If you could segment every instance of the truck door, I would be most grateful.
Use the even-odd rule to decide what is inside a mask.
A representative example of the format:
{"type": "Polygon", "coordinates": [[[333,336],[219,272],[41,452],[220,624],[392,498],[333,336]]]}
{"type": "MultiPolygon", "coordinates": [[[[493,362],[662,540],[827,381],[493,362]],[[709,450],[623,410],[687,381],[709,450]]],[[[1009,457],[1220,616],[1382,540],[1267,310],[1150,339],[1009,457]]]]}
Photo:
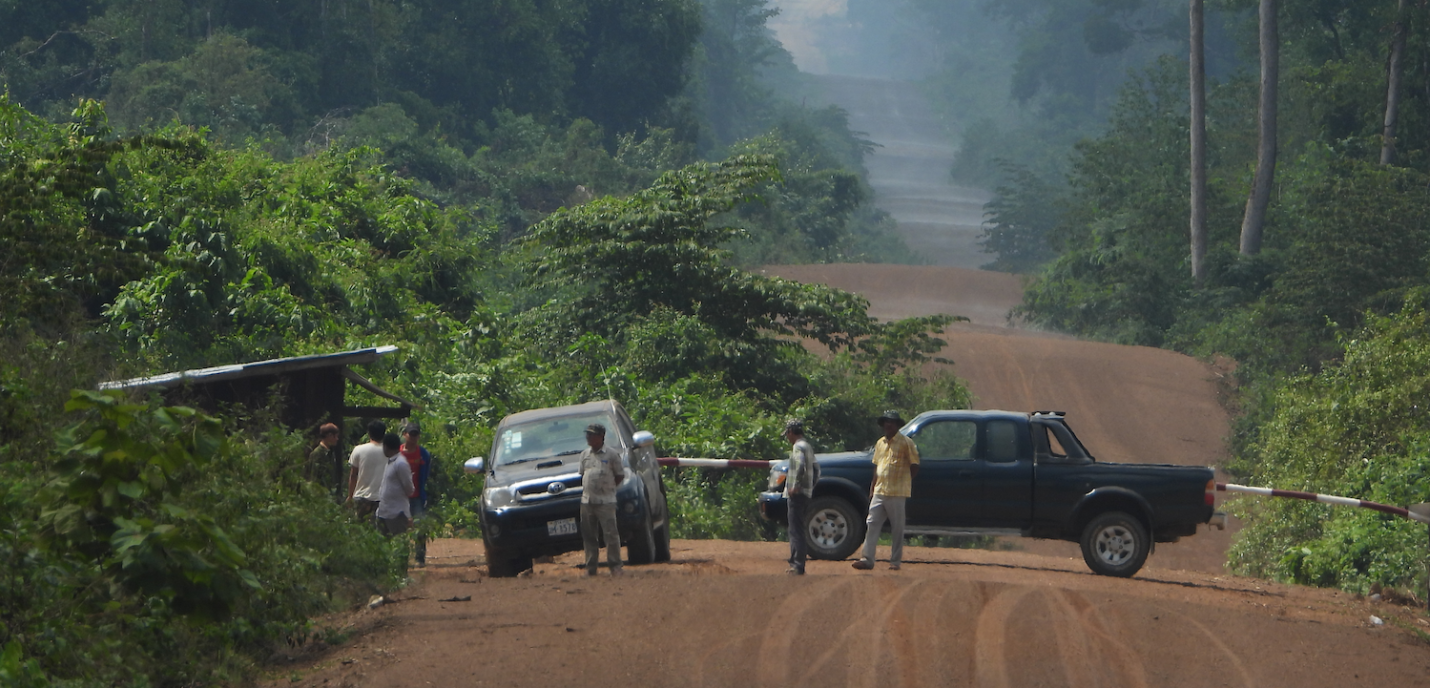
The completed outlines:
{"type": "Polygon", "coordinates": [[[975,526],[981,487],[975,464],[978,433],[978,425],[974,420],[934,420],[922,425],[911,436],[920,452],[920,470],[912,485],[912,493],[907,505],[907,520],[912,525],[947,526],[975,526]]]}
{"type": "Polygon", "coordinates": [[[999,528],[1020,528],[1029,524],[1032,517],[1032,483],[1033,469],[1031,439],[1026,425],[1013,420],[991,419],[985,423],[983,450],[977,473],[982,480],[980,525],[999,528]]]}

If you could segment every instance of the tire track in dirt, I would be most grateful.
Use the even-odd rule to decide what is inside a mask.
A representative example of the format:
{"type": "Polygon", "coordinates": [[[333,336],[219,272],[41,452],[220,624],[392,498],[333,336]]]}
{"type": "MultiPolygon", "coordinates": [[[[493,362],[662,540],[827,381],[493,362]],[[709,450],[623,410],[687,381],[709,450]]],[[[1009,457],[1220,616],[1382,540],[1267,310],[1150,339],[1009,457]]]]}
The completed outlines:
{"type": "Polygon", "coordinates": [[[1030,591],[1027,587],[1017,586],[1003,589],[984,605],[976,621],[974,656],[975,677],[979,686],[986,688],[1017,688],[1009,678],[1010,659],[1007,650],[1007,638],[1009,622],[1016,608],[1030,591]]]}
{"type": "Polygon", "coordinates": [[[1141,655],[1124,640],[1126,633],[1096,606],[1079,593],[1064,589],[1044,591],[1043,598],[1048,600],[1058,620],[1054,625],[1063,669],[1068,675],[1068,685],[1077,688],[1111,685],[1120,685],[1129,688],[1147,688],[1149,684],[1141,655]]]}
{"type": "Polygon", "coordinates": [[[803,641],[799,634],[811,612],[829,604],[832,600],[841,599],[854,580],[850,579],[817,581],[806,594],[787,596],[773,614],[771,621],[762,638],[756,673],[760,685],[769,688],[783,688],[799,685],[790,675],[792,653],[797,641],[803,641]]]}
{"type": "MultiPolygon", "coordinates": [[[[489,580],[467,565],[419,569],[399,604],[360,609],[318,622],[322,626],[359,628],[350,639],[270,668],[261,688],[421,688],[426,685],[540,687],[575,684],[599,686],[817,687],[924,686],[1115,688],[1179,687],[1336,688],[1349,685],[1419,686],[1430,671],[1430,647],[1410,630],[1428,625],[1422,612],[1330,591],[1191,572],[1168,572],[1155,579],[1102,577],[1028,553],[915,548],[902,571],[855,572],[844,562],[811,561],[807,577],[784,576],[787,545],[777,542],[675,541],[677,559],[670,564],[630,567],[626,578],[586,578],[574,567],[581,554],[564,555],[523,579],[489,580]],[[708,576],[697,563],[720,562],[726,574],[708,576]],[[1388,620],[1382,626],[1366,622],[1370,613],[1388,620]]],[[[458,547],[480,552],[480,542],[438,539],[428,545],[434,559],[458,547]]]]}
{"type": "Polygon", "coordinates": [[[1195,619],[1184,614],[1172,612],[1179,618],[1199,631],[1208,642],[1219,650],[1222,656],[1226,658],[1236,671],[1244,688],[1255,688],[1257,684],[1244,663],[1234,650],[1229,647],[1217,634],[1195,619]]]}

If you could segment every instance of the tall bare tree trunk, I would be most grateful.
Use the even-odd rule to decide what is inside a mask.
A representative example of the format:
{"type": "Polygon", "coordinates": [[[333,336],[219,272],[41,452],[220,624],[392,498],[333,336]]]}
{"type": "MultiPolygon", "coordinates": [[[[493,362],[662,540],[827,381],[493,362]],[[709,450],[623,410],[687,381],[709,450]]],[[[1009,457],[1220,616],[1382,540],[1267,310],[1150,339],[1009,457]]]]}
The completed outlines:
{"type": "Polygon", "coordinates": [[[1246,207],[1241,233],[1240,254],[1248,256],[1257,254],[1261,247],[1264,222],[1274,180],[1277,151],[1277,85],[1279,74],[1279,41],[1277,25],[1277,0],[1260,0],[1259,9],[1261,71],[1260,77],[1259,132],[1258,160],[1250,196],[1246,207]]]}
{"type": "Polygon", "coordinates": [[[1204,39],[1204,15],[1203,0],[1189,0],[1190,40],[1190,66],[1189,71],[1190,93],[1190,234],[1191,270],[1195,288],[1203,287],[1206,273],[1205,258],[1207,247],[1206,204],[1205,54],[1204,39]]]}
{"type": "Polygon", "coordinates": [[[1403,69],[1403,56],[1408,28],[1408,18],[1406,12],[1406,0],[1399,0],[1394,26],[1387,72],[1387,96],[1383,132],[1383,145],[1380,159],[1381,165],[1391,165],[1394,161],[1396,150],[1396,128],[1400,95],[1400,86],[1403,69]]]}

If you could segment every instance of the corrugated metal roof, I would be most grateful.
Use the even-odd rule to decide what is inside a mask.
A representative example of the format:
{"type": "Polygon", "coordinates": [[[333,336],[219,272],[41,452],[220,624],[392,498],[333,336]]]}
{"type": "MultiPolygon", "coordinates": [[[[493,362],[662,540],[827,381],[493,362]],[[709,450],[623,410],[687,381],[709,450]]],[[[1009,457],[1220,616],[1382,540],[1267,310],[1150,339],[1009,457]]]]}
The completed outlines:
{"type": "Polygon", "coordinates": [[[102,390],[156,388],[170,388],[192,383],[202,384],[225,380],[264,375],[274,375],[301,370],[369,363],[398,350],[396,346],[388,345],[376,347],[329,354],[310,355],[239,364],[212,367],[102,383],[98,386],[102,390]]]}

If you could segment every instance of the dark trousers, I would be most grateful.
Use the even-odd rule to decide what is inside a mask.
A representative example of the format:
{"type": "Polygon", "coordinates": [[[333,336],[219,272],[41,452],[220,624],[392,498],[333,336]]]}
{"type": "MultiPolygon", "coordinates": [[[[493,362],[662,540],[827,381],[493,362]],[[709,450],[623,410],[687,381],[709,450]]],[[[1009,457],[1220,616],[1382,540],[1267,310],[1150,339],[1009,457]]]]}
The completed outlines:
{"type": "Polygon", "coordinates": [[[789,563],[792,568],[800,572],[804,572],[807,556],[807,535],[805,517],[809,499],[808,495],[798,494],[787,497],[790,553],[789,563]]]}
{"type": "Polygon", "coordinates": [[[379,532],[386,537],[390,538],[396,535],[400,535],[408,530],[409,524],[407,516],[402,514],[389,518],[378,517],[374,513],[373,520],[379,532]]]}

